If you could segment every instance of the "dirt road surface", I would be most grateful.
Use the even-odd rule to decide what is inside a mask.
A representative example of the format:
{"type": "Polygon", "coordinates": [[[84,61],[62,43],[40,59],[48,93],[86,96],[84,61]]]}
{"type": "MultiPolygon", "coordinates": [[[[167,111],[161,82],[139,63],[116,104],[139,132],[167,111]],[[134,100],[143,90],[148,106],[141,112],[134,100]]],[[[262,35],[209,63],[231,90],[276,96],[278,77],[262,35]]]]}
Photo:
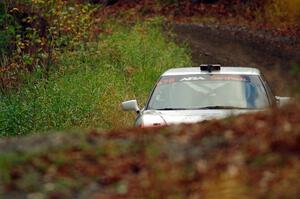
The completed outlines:
{"type": "Polygon", "coordinates": [[[174,30],[178,37],[178,42],[187,42],[190,46],[194,64],[198,65],[202,63],[217,63],[228,66],[247,66],[259,68],[264,74],[271,85],[275,94],[283,96],[292,95],[295,90],[300,83],[299,73],[295,74],[298,70],[298,66],[300,62],[300,38],[274,36],[270,33],[266,32],[252,31],[242,27],[232,26],[207,25],[195,24],[174,24],[174,30]]]}

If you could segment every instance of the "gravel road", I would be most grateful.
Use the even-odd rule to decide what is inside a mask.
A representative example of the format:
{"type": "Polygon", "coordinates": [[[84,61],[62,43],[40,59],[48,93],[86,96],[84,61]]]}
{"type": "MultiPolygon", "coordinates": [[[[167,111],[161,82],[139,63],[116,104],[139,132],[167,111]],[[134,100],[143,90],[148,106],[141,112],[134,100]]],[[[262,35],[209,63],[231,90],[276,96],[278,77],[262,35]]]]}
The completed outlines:
{"type": "Polygon", "coordinates": [[[178,42],[187,42],[191,48],[194,65],[197,65],[203,63],[218,63],[229,66],[249,66],[258,67],[263,73],[271,85],[276,95],[291,95],[295,89],[296,85],[300,85],[300,80],[299,75],[292,74],[292,71],[296,69],[295,65],[300,64],[300,38],[294,37],[290,37],[274,36],[270,33],[263,31],[253,31],[243,27],[234,26],[216,25],[186,24],[174,24],[174,30],[178,37],[178,42]]]}

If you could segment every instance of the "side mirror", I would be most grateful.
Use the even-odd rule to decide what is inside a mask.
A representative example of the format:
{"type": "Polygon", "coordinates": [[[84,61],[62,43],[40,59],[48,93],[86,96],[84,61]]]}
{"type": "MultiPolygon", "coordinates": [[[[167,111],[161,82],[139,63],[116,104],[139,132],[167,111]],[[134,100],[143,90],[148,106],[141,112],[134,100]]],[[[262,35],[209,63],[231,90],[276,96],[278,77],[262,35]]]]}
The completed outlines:
{"type": "Polygon", "coordinates": [[[140,110],[137,103],[137,100],[132,100],[128,101],[122,102],[122,106],[121,104],[123,110],[126,111],[134,111],[138,113],[139,113],[140,110]]]}
{"type": "Polygon", "coordinates": [[[278,106],[282,106],[289,103],[292,99],[291,97],[285,97],[275,96],[276,100],[278,106]]]}

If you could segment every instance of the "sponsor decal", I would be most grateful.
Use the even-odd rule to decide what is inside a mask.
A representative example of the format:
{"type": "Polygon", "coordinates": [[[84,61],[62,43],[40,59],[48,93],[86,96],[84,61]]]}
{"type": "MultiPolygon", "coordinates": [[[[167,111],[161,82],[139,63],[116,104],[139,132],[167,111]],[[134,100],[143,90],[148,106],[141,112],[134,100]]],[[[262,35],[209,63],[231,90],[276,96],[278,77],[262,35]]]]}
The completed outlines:
{"type": "Polygon", "coordinates": [[[219,75],[215,76],[211,76],[210,79],[211,80],[216,80],[231,81],[246,81],[248,80],[244,77],[237,75],[219,75]]]}
{"type": "Polygon", "coordinates": [[[157,85],[159,86],[162,85],[167,84],[171,84],[176,82],[180,82],[197,81],[206,81],[204,80],[211,81],[238,81],[247,82],[251,80],[246,76],[236,75],[206,75],[198,76],[200,75],[195,76],[195,75],[193,76],[181,76],[164,78],[159,81],[157,85]]]}
{"type": "Polygon", "coordinates": [[[179,80],[182,81],[192,81],[205,80],[205,78],[200,76],[194,76],[190,77],[185,77],[179,80]]]}
{"type": "Polygon", "coordinates": [[[159,81],[157,85],[159,86],[164,84],[168,84],[175,83],[176,82],[176,78],[172,77],[173,78],[168,78],[162,79],[159,81]]]}

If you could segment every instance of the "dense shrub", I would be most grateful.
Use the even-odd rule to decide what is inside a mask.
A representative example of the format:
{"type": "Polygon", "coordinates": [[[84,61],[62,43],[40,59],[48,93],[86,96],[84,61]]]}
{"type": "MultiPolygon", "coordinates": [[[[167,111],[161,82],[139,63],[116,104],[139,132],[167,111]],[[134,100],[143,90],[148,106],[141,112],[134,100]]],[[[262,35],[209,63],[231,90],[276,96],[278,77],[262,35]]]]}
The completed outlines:
{"type": "MultiPolygon", "coordinates": [[[[15,36],[16,29],[16,25],[14,22],[14,17],[9,14],[8,14],[4,3],[2,2],[0,2],[0,55],[4,56],[5,55],[11,51],[11,47],[13,40],[15,36]]],[[[1,56],[0,59],[1,61],[1,56]]]]}
{"type": "Polygon", "coordinates": [[[90,29],[94,21],[92,15],[97,6],[86,3],[81,4],[76,1],[50,0],[46,1],[42,0],[18,0],[14,1],[6,0],[0,4],[0,21],[3,27],[0,27],[0,40],[1,44],[0,51],[1,70],[0,77],[0,87],[4,90],[18,87],[24,81],[23,76],[27,73],[31,73],[37,70],[47,76],[56,59],[57,52],[66,48],[70,49],[75,48],[94,38],[90,38],[90,29]],[[5,53],[9,47],[9,55],[5,53]]]}

